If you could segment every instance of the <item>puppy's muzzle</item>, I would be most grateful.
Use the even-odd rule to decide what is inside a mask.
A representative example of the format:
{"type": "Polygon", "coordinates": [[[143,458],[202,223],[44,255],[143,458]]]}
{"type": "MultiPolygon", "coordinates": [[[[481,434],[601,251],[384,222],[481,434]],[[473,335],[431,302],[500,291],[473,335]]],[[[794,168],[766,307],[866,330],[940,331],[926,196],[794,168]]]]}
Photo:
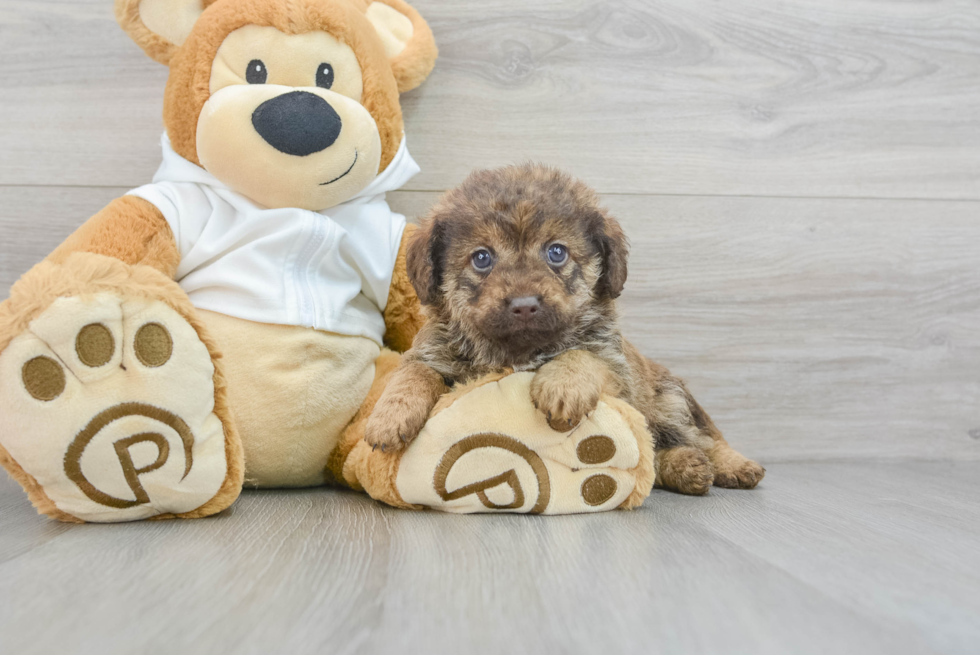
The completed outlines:
{"type": "Polygon", "coordinates": [[[315,94],[303,91],[293,91],[263,102],[253,113],[252,118],[253,127],[265,141],[275,149],[288,155],[305,156],[320,152],[331,146],[341,134],[342,124],[340,116],[326,100],[315,94]]]}

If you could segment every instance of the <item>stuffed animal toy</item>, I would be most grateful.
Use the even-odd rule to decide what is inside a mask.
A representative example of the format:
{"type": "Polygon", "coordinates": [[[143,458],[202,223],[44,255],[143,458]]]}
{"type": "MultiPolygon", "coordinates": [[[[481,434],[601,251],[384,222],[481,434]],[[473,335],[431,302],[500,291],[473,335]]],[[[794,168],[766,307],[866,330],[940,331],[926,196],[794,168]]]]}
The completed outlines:
{"type": "Polygon", "coordinates": [[[412,446],[396,453],[372,449],[363,441],[364,423],[423,319],[405,268],[405,243],[413,228],[384,199],[419,170],[407,148],[398,95],[423,83],[438,54],[431,31],[419,14],[401,0],[115,0],[118,23],[149,56],[170,67],[164,102],[163,163],[151,182],[110,203],[18,281],[0,308],[0,461],[41,513],[66,521],[105,522],[212,515],[231,505],[244,487],[346,485],[393,506],[447,510],[564,513],[635,507],[648,495],[654,477],[651,438],[638,411],[613,398],[604,398],[593,414],[571,434],[555,432],[529,402],[530,373],[484,379],[445,396],[412,446]]]}

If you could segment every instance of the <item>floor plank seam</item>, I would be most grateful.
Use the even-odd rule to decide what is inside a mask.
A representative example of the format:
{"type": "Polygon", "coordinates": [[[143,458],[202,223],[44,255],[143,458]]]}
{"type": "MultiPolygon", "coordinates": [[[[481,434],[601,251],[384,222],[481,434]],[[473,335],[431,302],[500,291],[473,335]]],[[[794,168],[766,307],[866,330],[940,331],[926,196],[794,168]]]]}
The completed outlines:
{"type": "MultiPolygon", "coordinates": [[[[949,197],[911,196],[907,197],[883,196],[798,195],[739,194],[699,193],[637,192],[607,192],[597,189],[600,196],[610,197],[697,198],[727,198],[781,200],[820,200],[843,201],[900,202],[974,203],[980,203],[980,197],[949,197]]],[[[125,189],[136,188],[126,185],[91,185],[69,184],[10,184],[0,183],[0,189],[125,189]]],[[[401,188],[392,193],[442,194],[450,189],[441,189],[401,188]]],[[[471,170],[478,170],[477,166],[471,170]]]]}

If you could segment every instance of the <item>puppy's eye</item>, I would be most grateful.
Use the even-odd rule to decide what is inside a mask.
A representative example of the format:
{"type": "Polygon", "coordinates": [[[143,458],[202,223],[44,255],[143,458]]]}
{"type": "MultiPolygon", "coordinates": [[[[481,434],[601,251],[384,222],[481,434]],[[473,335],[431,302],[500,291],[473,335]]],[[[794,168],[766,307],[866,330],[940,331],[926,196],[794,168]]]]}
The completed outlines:
{"type": "Polygon", "coordinates": [[[547,253],[548,261],[553,265],[560,265],[565,263],[568,258],[568,251],[566,247],[560,244],[554,244],[549,247],[547,253]]]}
{"type": "Polygon", "coordinates": [[[330,89],[334,81],[334,70],[330,63],[322,63],[317,70],[316,79],[316,85],[321,88],[330,89]]]}
{"type": "Polygon", "coordinates": [[[267,79],[268,73],[265,64],[260,60],[256,59],[249,62],[246,71],[246,81],[250,84],[265,84],[267,79]]]}
{"type": "Polygon", "coordinates": [[[481,249],[474,252],[471,257],[473,265],[477,270],[486,271],[492,264],[492,257],[489,251],[485,249],[481,249]]]}

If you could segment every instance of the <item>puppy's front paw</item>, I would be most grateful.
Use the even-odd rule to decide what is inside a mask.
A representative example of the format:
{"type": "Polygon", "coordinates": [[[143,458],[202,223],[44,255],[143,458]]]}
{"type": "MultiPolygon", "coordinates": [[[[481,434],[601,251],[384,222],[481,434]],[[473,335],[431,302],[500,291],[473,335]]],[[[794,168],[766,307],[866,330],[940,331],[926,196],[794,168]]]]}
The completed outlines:
{"type": "Polygon", "coordinates": [[[367,422],[365,429],[365,441],[373,448],[379,448],[383,451],[396,450],[403,448],[415,438],[424,426],[431,409],[424,399],[415,397],[394,394],[384,396],[379,400],[367,422]]]}
{"type": "Polygon", "coordinates": [[[534,376],[531,386],[531,397],[535,407],[545,415],[550,426],[558,432],[567,432],[576,426],[590,413],[596,409],[602,390],[601,385],[591,376],[571,376],[567,368],[556,362],[552,362],[543,366],[534,376]]]}

